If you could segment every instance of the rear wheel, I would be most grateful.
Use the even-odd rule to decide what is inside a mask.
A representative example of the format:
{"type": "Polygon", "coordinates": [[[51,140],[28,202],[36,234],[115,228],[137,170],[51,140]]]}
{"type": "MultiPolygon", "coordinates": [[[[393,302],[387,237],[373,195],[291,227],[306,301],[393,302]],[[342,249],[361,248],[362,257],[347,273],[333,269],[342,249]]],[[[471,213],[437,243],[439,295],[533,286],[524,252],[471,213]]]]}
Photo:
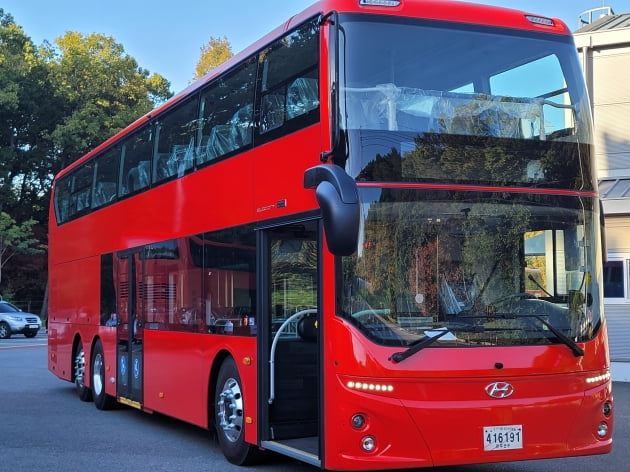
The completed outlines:
{"type": "Polygon", "coordinates": [[[103,350],[101,341],[97,340],[94,346],[91,365],[92,379],[91,390],[93,399],[96,407],[100,410],[112,409],[115,404],[115,399],[105,393],[105,366],[103,350]]]}
{"type": "Polygon", "coordinates": [[[75,386],[77,393],[81,401],[92,401],[92,392],[85,384],[85,375],[86,371],[85,362],[85,354],[81,340],[79,341],[76,348],[74,359],[74,365],[73,369],[75,386]]]}
{"type": "Polygon", "coordinates": [[[232,463],[238,465],[248,465],[260,460],[261,452],[256,446],[246,443],[244,437],[244,407],[241,382],[237,367],[233,358],[227,357],[222,364],[217,379],[215,391],[215,424],[219,443],[224,456],[232,463]]]}

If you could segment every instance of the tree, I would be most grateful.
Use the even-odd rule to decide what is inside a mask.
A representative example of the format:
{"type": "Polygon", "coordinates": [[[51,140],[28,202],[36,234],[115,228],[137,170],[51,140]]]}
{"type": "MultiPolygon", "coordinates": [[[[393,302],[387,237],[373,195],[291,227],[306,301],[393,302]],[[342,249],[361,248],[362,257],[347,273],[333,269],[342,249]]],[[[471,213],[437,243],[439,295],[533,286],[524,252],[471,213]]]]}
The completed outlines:
{"type": "Polygon", "coordinates": [[[15,220],[6,212],[0,212],[0,283],[2,279],[2,270],[7,263],[17,254],[37,254],[42,253],[44,248],[33,235],[32,229],[36,222],[34,219],[30,219],[18,225],[15,220]]]}
{"type": "Polygon", "coordinates": [[[193,79],[199,79],[212,70],[233,56],[231,46],[227,38],[225,36],[222,38],[211,37],[206,45],[201,48],[201,55],[196,67],[193,79]]]}
{"type": "Polygon", "coordinates": [[[29,37],[25,35],[21,27],[15,24],[12,17],[0,9],[0,210],[8,211],[19,219],[27,219],[32,211],[38,212],[36,219],[46,218],[47,194],[52,179],[51,144],[49,134],[56,124],[55,114],[57,107],[48,78],[48,67],[29,37]]]}
{"type": "MultiPolygon", "coordinates": [[[[27,239],[35,238],[42,242],[46,240],[48,208],[52,178],[60,170],[171,96],[168,80],[141,68],[112,38],[99,34],[83,35],[76,33],[67,33],[53,44],[45,42],[38,48],[10,16],[0,8],[0,211],[23,223],[11,226],[11,235],[18,228],[26,229],[26,225],[33,231],[27,239]]],[[[20,252],[21,244],[4,245],[0,268],[4,268],[5,290],[9,290],[25,299],[41,299],[46,283],[46,255],[20,252]],[[9,258],[10,264],[3,267],[9,258]]],[[[2,239],[9,231],[8,226],[2,232],[2,239]]],[[[24,249],[38,248],[34,243],[24,249]]]]}
{"type": "Polygon", "coordinates": [[[51,80],[55,88],[55,94],[61,101],[59,113],[62,118],[51,135],[59,161],[59,168],[63,168],[171,96],[170,84],[164,77],[139,67],[135,59],[125,53],[124,48],[111,37],[96,33],[85,35],[75,32],[69,32],[55,41],[56,49],[50,46],[46,52],[50,68],[51,80]]]}

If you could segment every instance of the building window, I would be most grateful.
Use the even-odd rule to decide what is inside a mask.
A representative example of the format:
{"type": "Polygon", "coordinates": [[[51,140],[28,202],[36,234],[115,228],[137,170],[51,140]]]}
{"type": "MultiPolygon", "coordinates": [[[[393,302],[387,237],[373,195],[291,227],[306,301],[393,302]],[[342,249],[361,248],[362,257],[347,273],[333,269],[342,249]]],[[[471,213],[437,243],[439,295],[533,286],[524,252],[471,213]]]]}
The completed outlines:
{"type": "Polygon", "coordinates": [[[604,297],[610,299],[615,299],[620,301],[628,298],[628,274],[629,260],[609,260],[604,267],[604,297]]]}

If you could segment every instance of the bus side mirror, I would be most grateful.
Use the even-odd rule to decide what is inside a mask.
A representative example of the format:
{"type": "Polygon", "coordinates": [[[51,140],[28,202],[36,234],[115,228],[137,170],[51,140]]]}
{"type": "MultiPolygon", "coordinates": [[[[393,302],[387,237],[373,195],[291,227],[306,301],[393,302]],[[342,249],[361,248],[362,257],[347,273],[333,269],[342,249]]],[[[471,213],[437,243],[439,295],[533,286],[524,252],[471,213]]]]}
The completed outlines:
{"type": "Polygon", "coordinates": [[[357,187],[355,181],[339,165],[319,165],[306,170],[304,176],[304,188],[316,188],[316,197],[322,211],[323,221],[327,244],[332,253],[339,256],[345,256],[350,255],[356,251],[358,241],[360,210],[357,187]]]}

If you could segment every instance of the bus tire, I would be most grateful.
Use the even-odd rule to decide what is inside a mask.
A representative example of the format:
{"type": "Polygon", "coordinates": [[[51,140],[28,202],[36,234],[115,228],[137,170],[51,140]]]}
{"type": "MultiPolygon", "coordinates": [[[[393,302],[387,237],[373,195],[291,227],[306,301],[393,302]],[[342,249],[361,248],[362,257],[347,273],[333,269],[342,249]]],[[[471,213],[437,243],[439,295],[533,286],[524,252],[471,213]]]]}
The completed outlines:
{"type": "Polygon", "coordinates": [[[97,409],[102,410],[112,409],[115,404],[115,399],[107,394],[106,395],[105,388],[106,381],[105,374],[105,367],[104,355],[101,341],[97,340],[94,346],[92,355],[91,370],[92,375],[91,390],[94,403],[97,409]]]}
{"type": "Polygon", "coordinates": [[[218,373],[214,395],[215,427],[221,450],[228,461],[237,465],[249,465],[258,462],[261,452],[256,446],[246,443],[244,437],[244,423],[242,385],[236,364],[232,357],[227,357],[223,362],[218,373]]]}
{"type": "Polygon", "coordinates": [[[86,402],[92,400],[92,390],[85,385],[86,364],[85,361],[85,352],[81,341],[79,340],[75,351],[73,369],[75,388],[80,400],[86,402]]]}

